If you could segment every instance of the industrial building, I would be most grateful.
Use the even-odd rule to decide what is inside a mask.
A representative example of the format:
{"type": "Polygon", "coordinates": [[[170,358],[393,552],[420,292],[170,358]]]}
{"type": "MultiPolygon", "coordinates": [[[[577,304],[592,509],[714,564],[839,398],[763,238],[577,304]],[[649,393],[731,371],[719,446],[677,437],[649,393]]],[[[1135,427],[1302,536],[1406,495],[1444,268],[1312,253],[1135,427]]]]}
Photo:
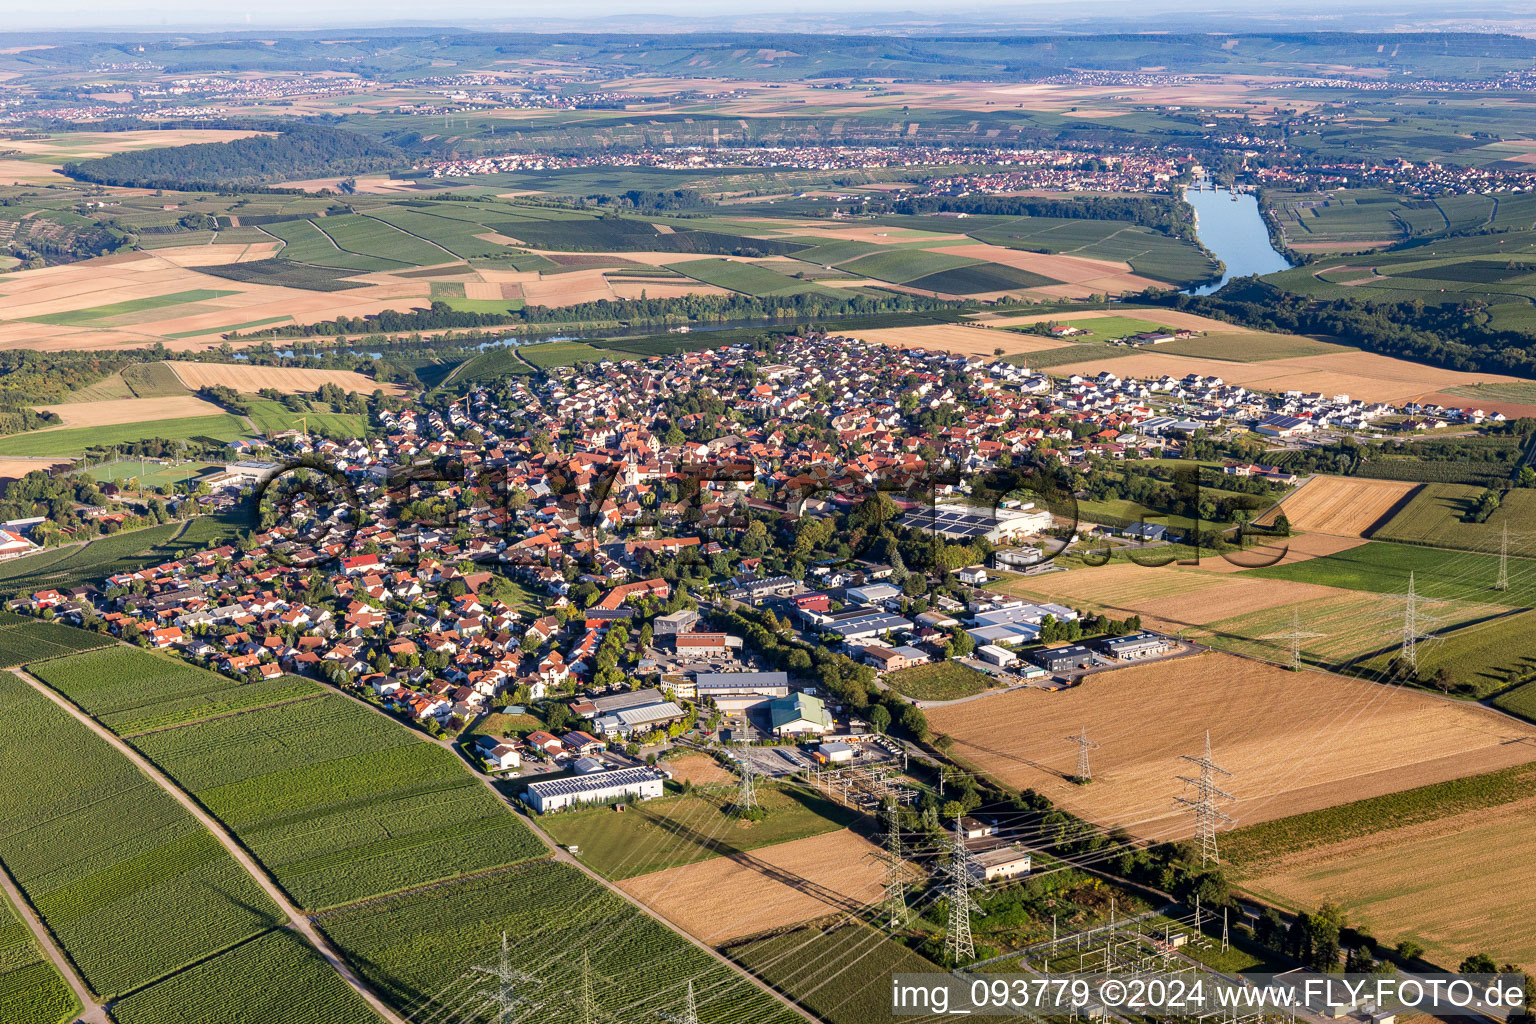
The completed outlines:
{"type": "Polygon", "coordinates": [[[1032,866],[1031,855],[1017,846],[1007,845],[969,855],[968,864],[973,875],[978,881],[987,882],[1010,879],[1026,876],[1030,873],[1032,866]]]}
{"type": "Polygon", "coordinates": [[[593,772],[579,776],[546,781],[532,782],[527,785],[523,796],[524,802],[541,814],[564,809],[582,803],[599,803],[626,798],[645,800],[663,795],[663,777],[649,767],[636,767],[613,771],[593,772]]]}
{"type": "Polygon", "coordinates": [[[824,735],[832,731],[834,727],[832,716],[821,699],[797,692],[790,696],[773,700],[767,704],[772,732],[777,736],[800,735],[824,735]]]}
{"type": "Polygon", "coordinates": [[[1043,533],[1053,526],[1054,520],[1050,513],[1028,505],[1017,508],[992,508],[957,505],[939,505],[914,509],[903,517],[902,526],[919,529],[954,539],[968,541],[982,536],[995,545],[1018,537],[1043,533]]]}
{"type": "Polygon", "coordinates": [[[1030,659],[1046,671],[1054,673],[1070,672],[1094,664],[1096,657],[1095,653],[1085,645],[1076,644],[1068,646],[1034,651],[1029,654],[1030,659]]]}
{"type": "Polygon", "coordinates": [[[726,714],[736,714],[776,698],[789,696],[790,688],[787,673],[780,671],[761,672],[699,673],[694,676],[694,692],[698,699],[711,699],[720,711],[726,714]]]}
{"type": "Polygon", "coordinates": [[[1167,638],[1154,633],[1145,631],[1121,636],[1107,638],[1097,641],[1095,645],[1107,656],[1118,661],[1133,661],[1161,656],[1174,649],[1174,643],[1167,638]]]}

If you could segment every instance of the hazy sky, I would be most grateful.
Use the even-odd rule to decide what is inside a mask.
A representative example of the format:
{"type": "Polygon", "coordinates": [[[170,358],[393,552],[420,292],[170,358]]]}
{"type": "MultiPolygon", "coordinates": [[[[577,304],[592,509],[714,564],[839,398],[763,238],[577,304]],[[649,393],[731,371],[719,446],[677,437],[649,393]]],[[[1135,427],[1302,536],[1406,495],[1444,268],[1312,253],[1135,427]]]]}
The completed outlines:
{"type": "Polygon", "coordinates": [[[580,31],[686,29],[690,18],[711,20],[706,29],[760,31],[824,29],[835,31],[841,21],[864,31],[899,30],[939,22],[1026,29],[1068,22],[1081,31],[1101,19],[1122,31],[1129,24],[1154,30],[1174,25],[1180,31],[1209,27],[1229,30],[1251,24],[1272,28],[1294,18],[1291,28],[1324,27],[1345,30],[1448,28],[1474,29],[1528,22],[1533,16],[1529,0],[1463,0],[1449,6],[1441,0],[1267,0],[1261,5],[1248,0],[729,0],[564,0],[556,4],[518,0],[267,0],[0,0],[0,32],[46,29],[155,30],[208,30],[249,26],[254,29],[291,29],[408,24],[492,28],[515,25],[520,30],[580,31]]]}

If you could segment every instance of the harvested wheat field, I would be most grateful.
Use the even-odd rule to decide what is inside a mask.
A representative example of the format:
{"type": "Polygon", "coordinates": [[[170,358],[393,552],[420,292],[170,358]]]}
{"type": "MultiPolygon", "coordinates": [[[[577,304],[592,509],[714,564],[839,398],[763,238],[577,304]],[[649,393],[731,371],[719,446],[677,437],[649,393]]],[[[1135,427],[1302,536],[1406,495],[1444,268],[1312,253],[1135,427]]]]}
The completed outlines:
{"type": "Polygon", "coordinates": [[[1222,784],[1237,797],[1220,808],[1245,825],[1536,760],[1536,729],[1481,707],[1449,701],[1418,692],[1320,672],[1299,672],[1222,653],[1208,653],[1090,675],[1080,684],[1060,692],[1026,689],[928,711],[932,730],[954,738],[953,755],[1012,787],[1035,789],[1070,811],[1102,825],[1118,825],[1149,841],[1191,836],[1194,820],[1173,802],[1184,790],[1175,775],[1190,773],[1180,755],[1199,755],[1209,732],[1215,761],[1232,774],[1222,784]],[[1084,728],[1101,747],[1093,753],[1093,784],[1080,787],[1066,780],[1075,770],[1076,749],[1062,739],[1084,728]]]}
{"type": "Polygon", "coordinates": [[[397,385],[381,383],[354,371],[290,368],[243,364],[221,364],[185,361],[173,361],[168,364],[184,386],[194,390],[206,386],[225,386],[244,393],[255,393],[266,387],[293,394],[314,392],[325,384],[331,384],[346,391],[370,394],[377,389],[396,395],[404,390],[397,385]]]}
{"type": "Polygon", "coordinates": [[[957,324],[942,324],[857,331],[856,337],[866,342],[901,348],[917,348],[993,358],[999,348],[1006,355],[1034,352],[1063,347],[1072,343],[1053,339],[982,327],[957,324]]]}
{"type": "Polygon", "coordinates": [[[171,397],[122,399],[39,406],[40,410],[58,414],[63,420],[61,427],[95,427],[190,417],[219,416],[226,411],[219,406],[190,394],[171,397]]]}
{"type": "Polygon", "coordinates": [[[1328,476],[1315,476],[1258,520],[1259,525],[1272,525],[1283,511],[1293,529],[1345,537],[1364,538],[1421,486],[1410,482],[1328,476]]]}
{"type": "Polygon", "coordinates": [[[1053,601],[1074,607],[1098,610],[1119,618],[1139,614],[1148,627],[1176,632],[1182,628],[1301,601],[1316,601],[1341,592],[1322,585],[1209,573],[1194,567],[1167,566],[1153,567],[1115,561],[1108,565],[1014,580],[993,589],[1038,601],[1053,601]]]}
{"type": "Polygon", "coordinates": [[[735,784],[738,778],[712,757],[701,753],[687,753],[678,757],[668,758],[661,766],[673,773],[675,779],[679,782],[690,782],[702,786],[721,784],[735,784]]]}
{"type": "Polygon", "coordinates": [[[1365,352],[1346,352],[1245,363],[1156,352],[1143,352],[1128,356],[1092,359],[1051,369],[1059,377],[1074,374],[1093,375],[1107,369],[1121,377],[1183,376],[1190,374],[1219,377],[1226,382],[1267,391],[1314,391],[1329,395],[1343,394],[1369,402],[1401,402],[1467,383],[1512,381],[1516,378],[1494,374],[1452,371],[1365,352]]]}
{"type": "Polygon", "coordinates": [[[859,909],[881,898],[885,868],[871,856],[880,848],[847,829],[751,851],[672,868],[619,882],[623,889],[681,929],[710,945],[840,911],[859,909]]]}
{"type": "Polygon", "coordinates": [[[1254,863],[1245,862],[1237,875],[1243,887],[1266,899],[1300,909],[1314,908],[1326,902],[1337,902],[1348,912],[1349,920],[1389,944],[1407,936],[1423,944],[1430,959],[1450,970],[1472,951],[1497,951],[1497,960],[1516,963],[1528,971],[1536,967],[1536,930],[1529,925],[1536,912],[1536,885],[1528,866],[1536,856],[1536,799],[1532,798],[1382,831],[1254,863]]]}
{"type": "Polygon", "coordinates": [[[53,467],[72,464],[72,459],[40,458],[0,458],[0,495],[3,495],[6,485],[9,481],[18,479],[34,471],[45,471],[53,467]]]}

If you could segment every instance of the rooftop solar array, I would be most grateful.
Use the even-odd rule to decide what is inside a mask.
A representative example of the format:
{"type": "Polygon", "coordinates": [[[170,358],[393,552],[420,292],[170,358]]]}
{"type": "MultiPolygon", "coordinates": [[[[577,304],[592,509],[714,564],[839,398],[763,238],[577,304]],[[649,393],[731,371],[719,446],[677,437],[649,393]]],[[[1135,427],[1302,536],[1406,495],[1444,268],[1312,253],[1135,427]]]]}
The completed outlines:
{"type": "Polygon", "coordinates": [[[907,513],[903,524],[909,527],[928,530],[948,536],[969,539],[986,535],[998,526],[998,520],[992,516],[973,513],[953,511],[941,508],[919,508],[907,513]]]}

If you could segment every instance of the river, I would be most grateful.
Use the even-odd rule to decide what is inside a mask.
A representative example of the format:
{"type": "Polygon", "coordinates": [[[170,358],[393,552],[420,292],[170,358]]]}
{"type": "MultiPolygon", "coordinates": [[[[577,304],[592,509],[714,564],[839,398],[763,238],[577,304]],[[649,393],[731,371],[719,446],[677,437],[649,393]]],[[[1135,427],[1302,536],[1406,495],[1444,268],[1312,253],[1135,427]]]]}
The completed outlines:
{"type": "Polygon", "coordinates": [[[1231,192],[1185,188],[1184,198],[1195,210],[1197,235],[1202,244],[1225,263],[1225,271],[1219,281],[1190,290],[1189,294],[1206,295],[1215,292],[1232,278],[1253,274],[1267,274],[1291,268],[1291,264],[1271,244],[1268,229],[1259,211],[1256,196],[1246,193],[1239,193],[1235,203],[1231,192]]]}

